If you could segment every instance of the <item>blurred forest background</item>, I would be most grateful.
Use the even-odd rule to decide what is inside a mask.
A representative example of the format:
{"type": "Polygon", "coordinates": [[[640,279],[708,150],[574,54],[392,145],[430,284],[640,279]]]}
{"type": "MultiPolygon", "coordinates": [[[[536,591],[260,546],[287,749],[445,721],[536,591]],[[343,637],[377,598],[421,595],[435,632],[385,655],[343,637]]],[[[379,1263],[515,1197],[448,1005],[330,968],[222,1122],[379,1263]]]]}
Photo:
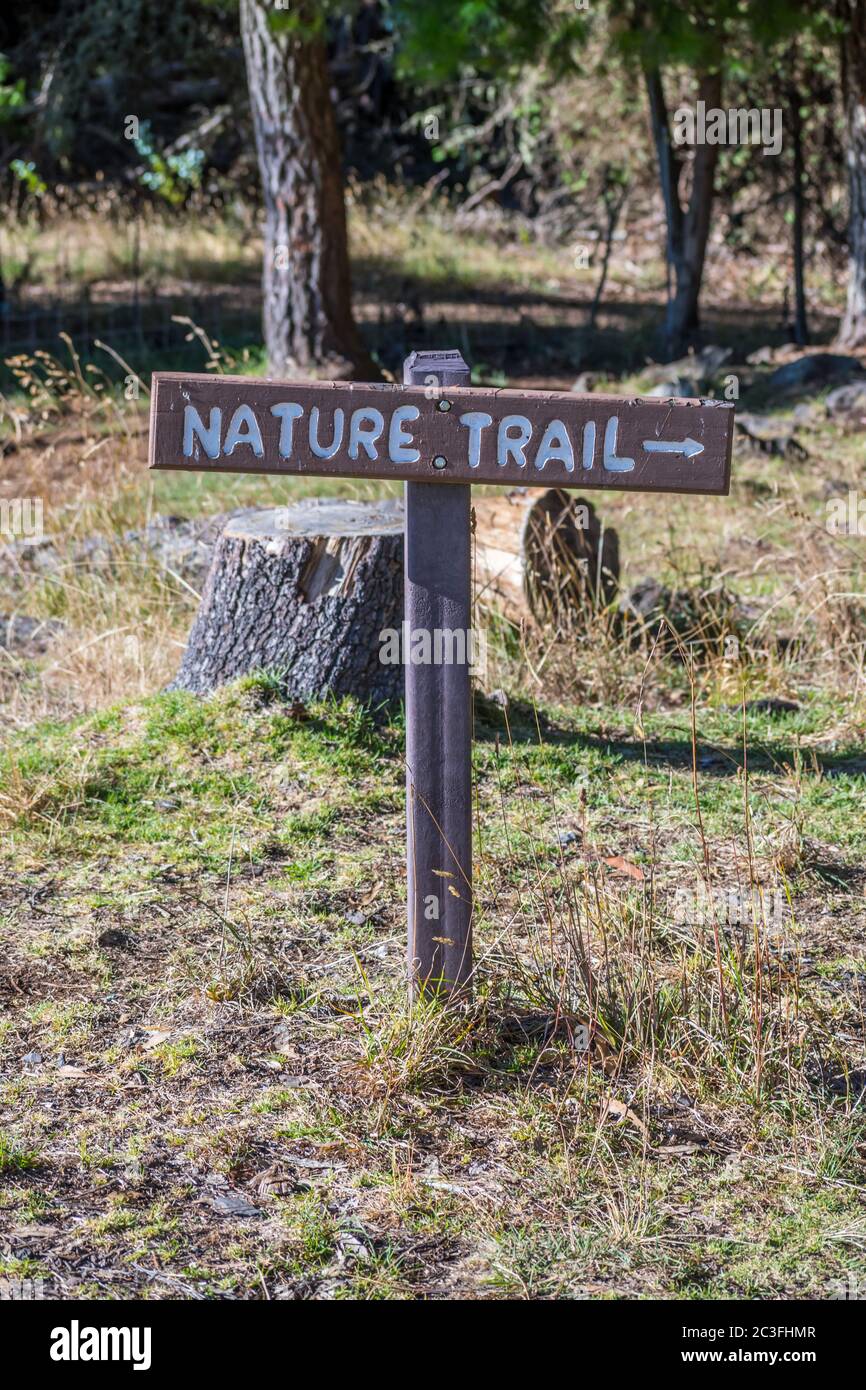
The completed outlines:
{"type": "Polygon", "coordinates": [[[613,0],[328,0],[320,4],[259,0],[92,0],[8,11],[0,24],[0,192],[2,203],[0,345],[7,354],[43,346],[62,329],[84,344],[103,337],[142,368],[147,348],[174,349],[188,366],[206,350],[172,315],[186,314],[211,335],[255,353],[262,338],[253,287],[264,257],[265,340],[273,365],[333,375],[394,370],[403,354],[446,320],[475,364],[525,381],[638,369],[649,356],[672,358],[703,336],[751,347],[827,341],[839,330],[849,347],[866,337],[863,230],[866,166],[860,127],[866,90],[866,6],[849,0],[834,6],[734,0],[699,5],[613,0]],[[782,137],[772,153],[753,143],[677,145],[676,111],[699,102],[777,120],[782,137]],[[557,311],[551,324],[507,315],[516,291],[530,289],[557,311]],[[342,218],[348,202],[359,338],[350,309],[342,218]],[[470,279],[491,293],[454,312],[470,279]]]}

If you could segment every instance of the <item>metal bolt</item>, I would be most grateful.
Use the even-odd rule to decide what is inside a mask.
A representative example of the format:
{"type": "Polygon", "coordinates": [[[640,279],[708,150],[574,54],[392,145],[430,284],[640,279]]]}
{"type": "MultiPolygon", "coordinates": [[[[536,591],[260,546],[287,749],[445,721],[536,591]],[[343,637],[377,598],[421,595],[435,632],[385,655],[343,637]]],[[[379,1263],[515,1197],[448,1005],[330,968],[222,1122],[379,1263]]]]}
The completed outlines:
{"type": "Polygon", "coordinates": [[[446,468],[448,461],[443,455],[437,455],[432,459],[433,467],[439,470],[446,468]]]}
{"type": "Polygon", "coordinates": [[[451,407],[451,401],[444,399],[440,399],[438,403],[438,410],[445,412],[450,411],[451,407]]]}

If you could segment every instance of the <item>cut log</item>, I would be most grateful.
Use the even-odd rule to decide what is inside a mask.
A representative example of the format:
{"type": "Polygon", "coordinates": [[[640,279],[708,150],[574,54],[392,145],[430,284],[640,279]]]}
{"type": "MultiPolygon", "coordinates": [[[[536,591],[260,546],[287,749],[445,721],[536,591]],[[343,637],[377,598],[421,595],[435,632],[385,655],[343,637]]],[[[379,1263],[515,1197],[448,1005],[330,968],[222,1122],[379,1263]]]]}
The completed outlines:
{"type": "Polygon", "coordinates": [[[242,675],[258,671],[279,672],[289,696],[300,699],[351,695],[375,705],[402,699],[403,667],[380,661],[383,629],[399,632],[403,614],[403,508],[397,499],[374,502],[316,499],[281,508],[243,512],[229,521],[217,543],[201,603],[178,674],[170,688],[203,694],[242,675]]]}
{"type": "Polygon", "coordinates": [[[562,490],[552,489],[541,493],[531,490],[475,499],[475,541],[476,601],[486,610],[500,610],[513,622],[550,626],[562,635],[585,623],[590,613],[611,603],[617,594],[619,575],[618,537],[614,530],[604,527],[591,503],[562,490]]]}
{"type": "MultiPolygon", "coordinates": [[[[233,517],[216,542],[202,600],[177,677],[169,688],[204,694],[237,677],[257,671],[279,672],[290,697],[304,699],[348,695],[377,705],[403,699],[403,664],[382,662],[383,631],[400,632],[403,619],[403,504],[397,499],[368,502],[311,498],[284,508],[250,510],[233,517]]],[[[591,503],[556,489],[475,498],[475,595],[482,613],[502,612],[513,623],[533,623],[565,636],[616,595],[619,569],[617,533],[603,527],[591,503]]]]}

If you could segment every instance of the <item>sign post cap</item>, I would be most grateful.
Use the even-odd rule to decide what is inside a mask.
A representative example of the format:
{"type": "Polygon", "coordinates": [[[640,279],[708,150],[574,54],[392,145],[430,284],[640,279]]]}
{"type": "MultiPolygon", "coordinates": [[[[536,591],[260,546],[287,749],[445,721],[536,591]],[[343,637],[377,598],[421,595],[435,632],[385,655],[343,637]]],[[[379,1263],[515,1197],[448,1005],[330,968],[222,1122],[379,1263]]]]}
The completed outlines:
{"type": "Polygon", "coordinates": [[[404,385],[428,385],[431,378],[435,379],[435,384],[445,386],[469,386],[471,377],[470,368],[458,349],[428,351],[424,350],[415,350],[405,359],[403,373],[404,385]]]}

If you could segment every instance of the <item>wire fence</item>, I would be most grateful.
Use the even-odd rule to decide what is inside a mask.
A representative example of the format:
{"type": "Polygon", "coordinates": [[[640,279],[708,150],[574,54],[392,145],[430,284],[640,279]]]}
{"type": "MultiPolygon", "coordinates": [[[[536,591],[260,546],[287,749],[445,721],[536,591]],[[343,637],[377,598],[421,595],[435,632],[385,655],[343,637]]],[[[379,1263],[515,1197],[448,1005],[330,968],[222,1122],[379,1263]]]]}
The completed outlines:
{"type": "Polygon", "coordinates": [[[99,340],[131,359],[139,352],[166,351],[173,355],[202,355],[202,345],[191,336],[188,325],[174,321],[179,317],[189,318],[214,341],[246,346],[262,340],[258,307],[244,308],[234,299],[211,294],[173,299],[158,297],[108,303],[95,302],[87,295],[54,299],[48,303],[0,303],[0,360],[40,350],[55,354],[64,347],[60,334],[68,334],[80,355],[89,357],[99,340]]]}

